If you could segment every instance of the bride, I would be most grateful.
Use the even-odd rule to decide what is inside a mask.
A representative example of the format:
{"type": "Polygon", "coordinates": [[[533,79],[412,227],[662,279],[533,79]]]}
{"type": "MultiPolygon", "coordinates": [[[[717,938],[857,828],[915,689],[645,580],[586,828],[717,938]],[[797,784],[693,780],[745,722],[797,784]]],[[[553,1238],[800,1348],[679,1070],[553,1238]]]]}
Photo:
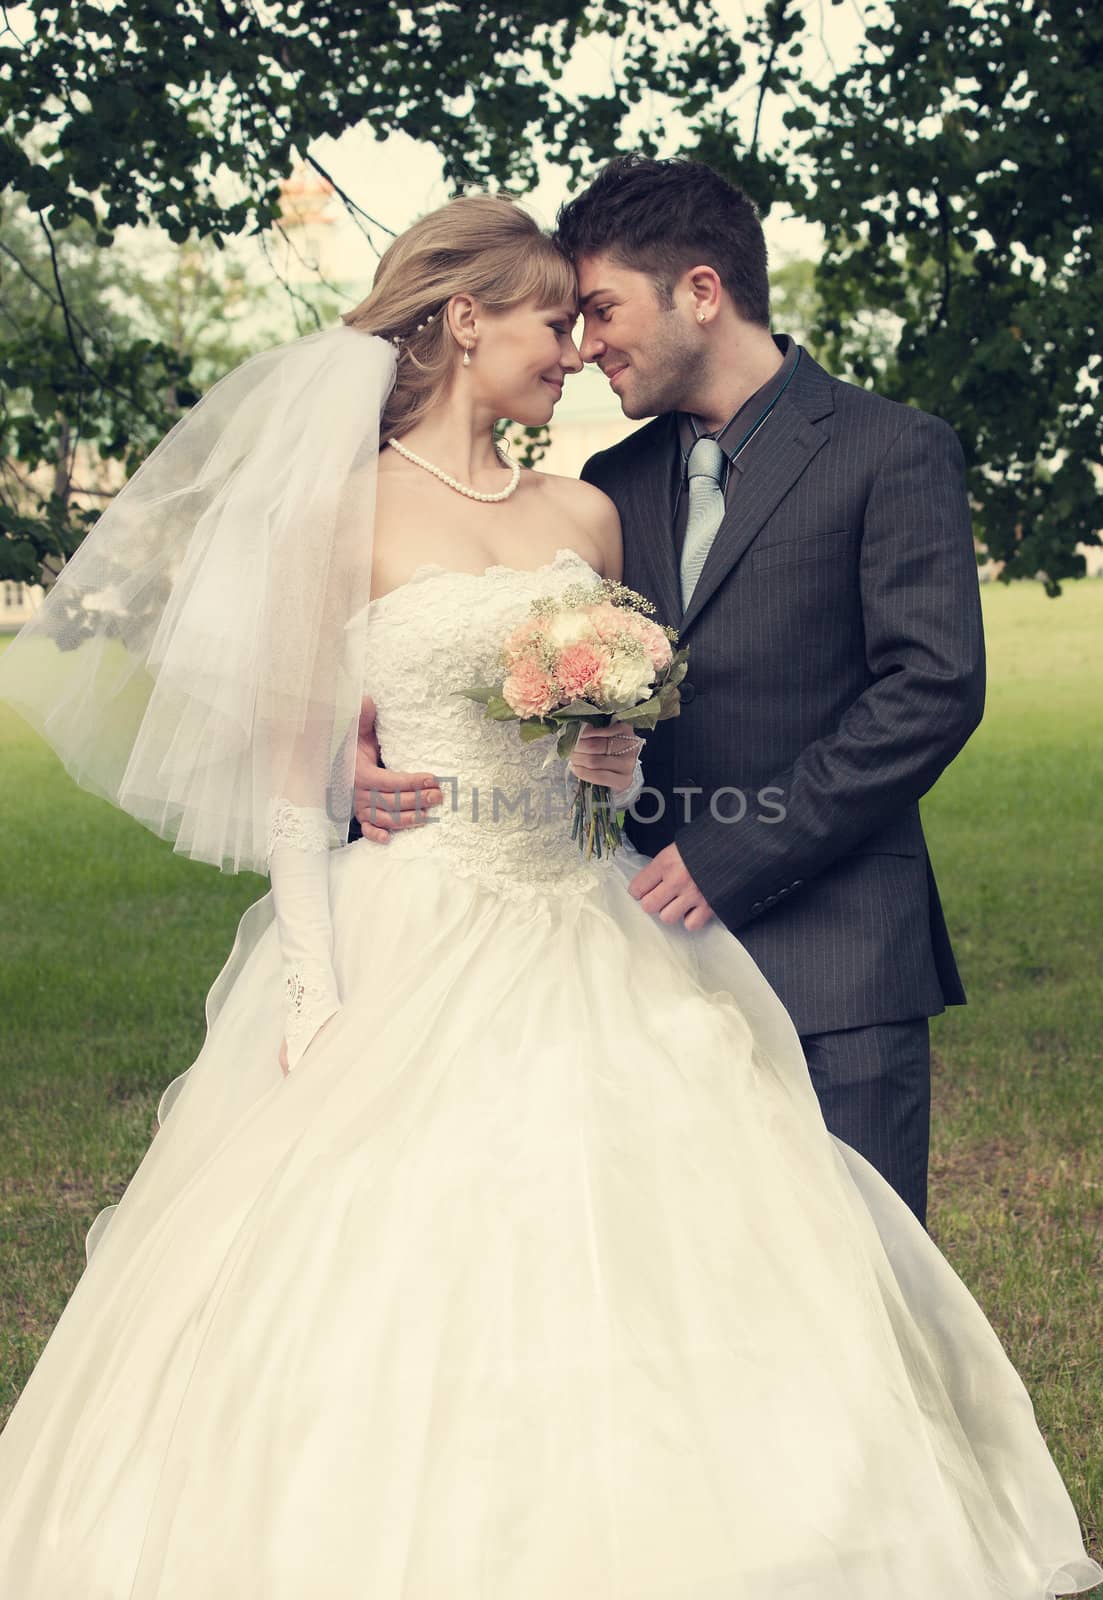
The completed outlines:
{"type": "MultiPolygon", "coordinates": [[[[268,871],[272,890],[248,910],[208,998],[204,1048],[161,1098],[159,1131],[119,1203],[88,1232],[88,1264],[0,1436],[0,1593],[24,1600],[882,1600],[1045,1600],[1101,1581],[1018,1378],[982,1313],[914,1216],[873,1168],[826,1130],[791,1020],[738,940],[716,919],[693,930],[643,915],[627,886],[645,859],[631,847],[586,862],[565,825],[569,771],[456,692],[493,674],[499,641],[536,600],[620,576],[620,532],[608,502],[592,487],[512,467],[490,442],[493,421],[546,422],[577,357],[572,269],[526,214],[504,199],[468,196],[424,218],[387,250],[370,296],[340,326],[255,357],[222,380],[165,438],[99,521],[0,665],[0,690],[56,748],[72,774],[201,861],[268,871]],[[429,824],[346,845],[360,701],[372,696],[381,753],[392,770],[429,756],[441,799],[429,824]]],[[[638,743],[623,725],[591,735],[570,765],[632,796],[638,743]]]]}

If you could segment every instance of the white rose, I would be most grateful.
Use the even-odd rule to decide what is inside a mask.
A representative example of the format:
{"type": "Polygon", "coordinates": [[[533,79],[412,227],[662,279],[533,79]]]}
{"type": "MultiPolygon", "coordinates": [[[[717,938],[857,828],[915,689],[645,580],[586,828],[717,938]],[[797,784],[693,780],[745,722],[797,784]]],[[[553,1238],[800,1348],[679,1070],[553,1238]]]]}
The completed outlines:
{"type": "Polygon", "coordinates": [[[621,656],[613,661],[602,678],[602,697],[608,701],[629,707],[640,703],[650,697],[653,671],[649,660],[639,660],[621,656]]]}
{"type": "Polygon", "coordinates": [[[574,612],[564,612],[553,620],[549,627],[547,637],[554,646],[561,649],[574,644],[585,641],[592,642],[596,640],[595,631],[587,618],[580,613],[574,612]]]}

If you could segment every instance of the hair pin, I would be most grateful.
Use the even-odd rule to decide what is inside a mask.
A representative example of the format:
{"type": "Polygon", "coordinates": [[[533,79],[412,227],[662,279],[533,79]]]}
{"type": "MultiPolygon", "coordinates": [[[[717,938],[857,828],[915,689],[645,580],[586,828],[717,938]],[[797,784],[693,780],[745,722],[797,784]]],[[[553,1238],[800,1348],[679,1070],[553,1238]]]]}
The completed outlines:
{"type": "Polygon", "coordinates": [[[391,341],[396,347],[406,343],[413,335],[413,333],[420,333],[434,321],[438,313],[434,313],[416,326],[412,333],[392,336],[391,341]]]}

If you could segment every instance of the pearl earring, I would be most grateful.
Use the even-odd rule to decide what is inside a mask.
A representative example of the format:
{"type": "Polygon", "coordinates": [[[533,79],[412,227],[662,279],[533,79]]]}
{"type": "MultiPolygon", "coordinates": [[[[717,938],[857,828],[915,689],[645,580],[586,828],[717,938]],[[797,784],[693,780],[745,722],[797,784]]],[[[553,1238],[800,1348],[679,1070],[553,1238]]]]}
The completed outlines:
{"type": "Polygon", "coordinates": [[[703,323],[705,320],[705,315],[703,311],[698,311],[697,315],[698,321],[703,323]]]}
{"type": "Polygon", "coordinates": [[[470,345],[465,345],[462,366],[470,366],[471,362],[470,353],[470,345]]]}

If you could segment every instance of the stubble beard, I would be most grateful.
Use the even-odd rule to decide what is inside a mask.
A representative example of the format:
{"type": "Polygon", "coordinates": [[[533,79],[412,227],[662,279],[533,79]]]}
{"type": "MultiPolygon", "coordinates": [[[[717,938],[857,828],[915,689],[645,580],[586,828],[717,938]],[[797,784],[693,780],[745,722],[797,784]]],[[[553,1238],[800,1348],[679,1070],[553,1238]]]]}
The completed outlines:
{"type": "Polygon", "coordinates": [[[620,398],[625,417],[635,420],[688,409],[691,395],[701,390],[707,359],[706,352],[685,337],[672,311],[665,314],[656,325],[656,334],[646,349],[647,373],[641,373],[639,367],[631,365],[628,370],[637,380],[631,392],[620,398]]]}

